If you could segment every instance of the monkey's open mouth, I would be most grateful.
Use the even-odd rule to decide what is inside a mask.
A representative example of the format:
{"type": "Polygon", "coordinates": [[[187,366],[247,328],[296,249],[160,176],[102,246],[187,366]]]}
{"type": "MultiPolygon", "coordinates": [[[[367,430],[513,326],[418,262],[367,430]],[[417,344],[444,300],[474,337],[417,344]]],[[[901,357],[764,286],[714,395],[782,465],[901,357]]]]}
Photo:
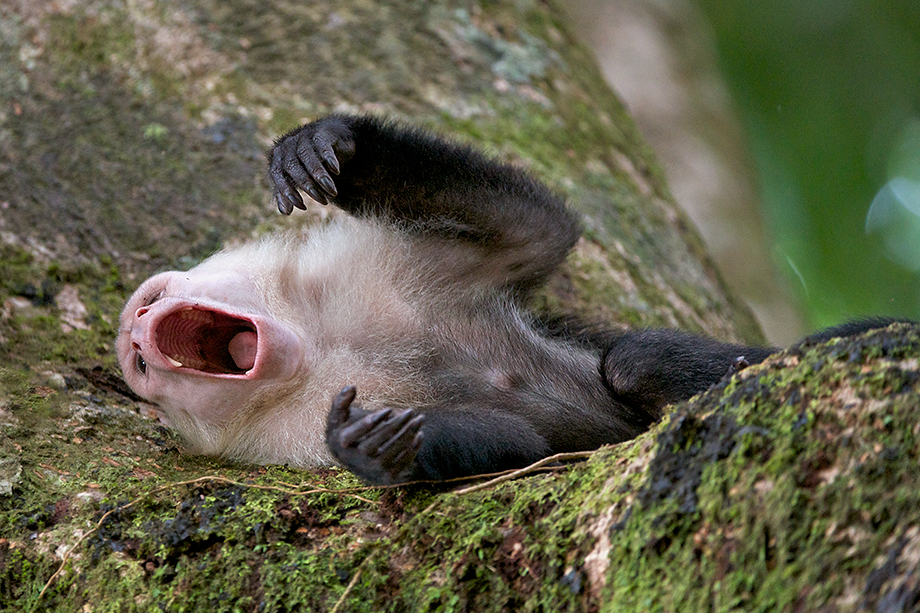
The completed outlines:
{"type": "Polygon", "coordinates": [[[250,321],[217,311],[186,307],[169,314],[161,320],[156,329],[156,343],[159,350],[174,367],[192,369],[210,374],[244,374],[255,366],[257,351],[257,334],[255,325],[250,321]]]}

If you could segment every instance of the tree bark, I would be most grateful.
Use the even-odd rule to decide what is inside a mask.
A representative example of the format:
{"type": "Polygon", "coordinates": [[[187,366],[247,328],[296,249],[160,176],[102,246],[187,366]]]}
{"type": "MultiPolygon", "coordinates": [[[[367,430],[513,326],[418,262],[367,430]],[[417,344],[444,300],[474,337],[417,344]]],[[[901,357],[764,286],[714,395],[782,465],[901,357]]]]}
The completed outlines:
{"type": "Polygon", "coordinates": [[[533,476],[467,493],[424,487],[366,490],[344,471],[242,466],[179,454],[179,441],[143,414],[150,409],[123,386],[112,349],[121,304],[143,278],[159,269],[192,265],[215,249],[296,221],[277,217],[269,201],[262,153],[275,135],[333,110],[384,113],[430,127],[528,167],[560,192],[585,216],[586,234],[541,299],[540,308],[571,311],[615,325],[669,325],[751,343],[761,338],[750,313],[729,295],[629,117],[553,8],[541,2],[353,2],[93,0],[86,2],[4,4],[0,9],[0,535],[0,606],[6,610],[168,611],[403,610],[675,610],[688,602],[712,609],[794,607],[837,602],[842,609],[916,597],[916,586],[904,572],[918,546],[915,478],[918,338],[907,326],[786,356],[723,384],[641,438],[533,476]]]}

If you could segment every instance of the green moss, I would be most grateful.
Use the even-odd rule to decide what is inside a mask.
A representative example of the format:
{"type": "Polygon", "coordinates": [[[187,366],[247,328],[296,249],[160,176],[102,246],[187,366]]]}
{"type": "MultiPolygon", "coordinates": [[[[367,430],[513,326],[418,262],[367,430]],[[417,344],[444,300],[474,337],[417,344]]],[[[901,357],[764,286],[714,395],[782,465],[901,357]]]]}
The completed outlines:
{"type": "Polygon", "coordinates": [[[50,51],[61,60],[68,60],[81,67],[104,68],[110,66],[113,61],[125,61],[134,55],[136,47],[133,29],[129,27],[125,15],[116,10],[109,10],[93,15],[82,14],[75,17],[61,14],[53,14],[48,17],[50,51]]]}
{"type": "Polygon", "coordinates": [[[35,368],[46,362],[70,365],[100,364],[111,369],[114,365],[111,349],[115,334],[115,325],[123,299],[124,287],[117,267],[110,265],[105,268],[87,263],[72,266],[56,262],[40,267],[31,255],[16,247],[5,245],[0,258],[0,302],[15,297],[20,305],[24,299],[28,301],[28,307],[14,306],[8,317],[0,322],[0,354],[7,364],[25,364],[35,368]],[[56,300],[66,284],[74,287],[86,311],[83,321],[88,329],[74,329],[62,319],[56,300]]]}
{"type": "MultiPolygon", "coordinates": [[[[357,483],[343,471],[305,472],[282,467],[254,469],[163,453],[148,477],[124,480],[148,465],[132,450],[153,445],[154,432],[133,416],[110,417],[107,433],[133,426],[144,440],[110,440],[108,457],[119,465],[85,456],[72,464],[59,458],[60,451],[75,452],[75,444],[58,444],[58,457],[49,456],[42,477],[30,476],[20,486],[29,499],[41,487],[46,506],[29,508],[29,528],[8,520],[4,531],[14,542],[33,530],[50,542],[72,542],[67,526],[92,526],[104,512],[140,496],[139,502],[110,516],[41,601],[42,606],[70,610],[97,601],[114,610],[150,611],[162,604],[173,610],[329,610],[343,597],[344,610],[541,611],[809,610],[851,602],[855,585],[863,602],[872,605],[889,593],[877,577],[885,559],[898,559],[897,543],[917,542],[911,530],[920,520],[917,480],[920,332],[903,325],[846,341],[797,349],[744,372],[679,408],[652,432],[629,443],[600,450],[588,460],[556,474],[538,475],[462,496],[425,488],[360,492],[369,503],[343,493],[294,494],[255,486],[350,487],[357,483]],[[72,502],[90,478],[119,497],[79,507],[72,502]],[[238,483],[209,480],[157,490],[161,486],[216,471],[238,483]]],[[[0,585],[12,597],[34,594],[55,566],[48,555],[0,549],[9,570],[0,585]]],[[[10,503],[0,500],[2,517],[14,517],[10,503]]],[[[887,585],[898,585],[894,569],[887,585]]]]}
{"type": "Polygon", "coordinates": [[[854,576],[866,576],[892,540],[916,521],[917,445],[915,430],[920,394],[916,364],[920,349],[916,334],[902,328],[821,347],[804,349],[785,361],[752,370],[687,405],[659,435],[659,451],[651,465],[647,487],[665,483],[664,496],[640,495],[643,509],[632,516],[610,555],[631,570],[616,575],[610,603],[616,611],[689,609],[764,611],[818,608],[843,597],[854,576]]]}
{"type": "Polygon", "coordinates": [[[97,97],[100,93],[91,81],[72,77],[87,70],[95,74],[112,73],[122,78],[127,77],[127,66],[143,63],[146,68],[145,74],[134,82],[133,92],[139,97],[149,97],[152,93],[162,97],[181,96],[184,92],[181,78],[176,75],[171,67],[154,54],[144,54],[144,45],[137,39],[132,21],[123,7],[97,2],[93,7],[83,10],[79,7],[69,14],[60,13],[49,15],[47,20],[49,49],[61,69],[60,89],[77,88],[83,96],[97,97]]]}

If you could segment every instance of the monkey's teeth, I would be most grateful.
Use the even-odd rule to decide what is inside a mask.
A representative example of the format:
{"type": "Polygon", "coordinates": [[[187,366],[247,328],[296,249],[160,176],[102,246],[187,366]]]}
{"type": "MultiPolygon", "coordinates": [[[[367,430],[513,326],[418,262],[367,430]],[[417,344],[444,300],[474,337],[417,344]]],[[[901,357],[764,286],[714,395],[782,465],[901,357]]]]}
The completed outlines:
{"type": "Polygon", "coordinates": [[[166,355],[166,358],[172,366],[179,368],[180,368],[184,365],[179,361],[170,356],[166,355]]]}

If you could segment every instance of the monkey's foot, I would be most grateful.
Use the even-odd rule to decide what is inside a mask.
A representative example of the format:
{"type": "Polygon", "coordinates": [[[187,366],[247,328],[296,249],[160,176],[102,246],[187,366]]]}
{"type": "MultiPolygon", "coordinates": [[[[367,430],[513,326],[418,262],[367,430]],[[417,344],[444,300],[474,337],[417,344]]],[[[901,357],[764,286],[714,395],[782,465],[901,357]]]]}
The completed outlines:
{"type": "Polygon", "coordinates": [[[421,428],[425,416],[410,409],[398,410],[386,408],[368,412],[353,404],[356,394],[355,388],[350,386],[343,389],[333,400],[327,422],[326,437],[328,447],[339,463],[369,483],[386,485],[405,481],[410,474],[423,438],[421,428]]]}

